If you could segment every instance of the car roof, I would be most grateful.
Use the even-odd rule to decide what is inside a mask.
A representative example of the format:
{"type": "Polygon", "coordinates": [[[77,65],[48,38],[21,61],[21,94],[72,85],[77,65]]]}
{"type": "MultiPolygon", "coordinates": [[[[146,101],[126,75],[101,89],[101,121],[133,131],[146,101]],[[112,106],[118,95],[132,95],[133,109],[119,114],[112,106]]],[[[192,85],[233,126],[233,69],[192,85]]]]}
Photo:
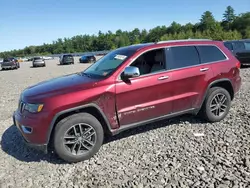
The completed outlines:
{"type": "Polygon", "coordinates": [[[241,39],[237,40],[226,40],[222,42],[250,42],[250,39],[241,39]]]}
{"type": "Polygon", "coordinates": [[[174,45],[179,45],[177,44],[184,45],[189,45],[206,44],[210,44],[212,45],[222,43],[222,41],[219,41],[207,39],[185,39],[181,40],[173,40],[161,41],[153,43],[145,43],[132,45],[124,47],[118,48],[119,49],[124,49],[137,51],[145,49],[155,48],[159,48],[174,45]]]}

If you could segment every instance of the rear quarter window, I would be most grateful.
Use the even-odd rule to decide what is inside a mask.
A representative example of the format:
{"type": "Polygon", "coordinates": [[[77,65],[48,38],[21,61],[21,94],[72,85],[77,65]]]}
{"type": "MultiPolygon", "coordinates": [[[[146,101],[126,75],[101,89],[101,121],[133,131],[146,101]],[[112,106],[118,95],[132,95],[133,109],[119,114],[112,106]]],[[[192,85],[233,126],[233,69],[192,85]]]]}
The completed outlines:
{"type": "Polygon", "coordinates": [[[227,58],[219,48],[215,46],[205,45],[203,46],[197,46],[198,52],[199,50],[200,59],[202,64],[204,63],[208,63],[213,62],[226,60],[227,58]]]}

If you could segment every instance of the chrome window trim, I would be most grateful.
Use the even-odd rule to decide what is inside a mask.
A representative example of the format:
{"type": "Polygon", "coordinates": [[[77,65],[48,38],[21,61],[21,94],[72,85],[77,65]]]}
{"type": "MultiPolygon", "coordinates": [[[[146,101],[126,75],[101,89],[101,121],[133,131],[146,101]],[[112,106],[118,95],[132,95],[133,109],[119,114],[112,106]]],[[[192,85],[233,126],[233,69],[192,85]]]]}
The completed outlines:
{"type": "MultiPolygon", "coordinates": [[[[166,50],[167,48],[174,47],[191,46],[213,46],[217,48],[225,57],[225,59],[223,60],[213,61],[205,63],[201,63],[197,65],[193,65],[180,68],[173,69],[169,70],[165,69],[164,70],[153,73],[152,73],[141,75],[138,77],[133,78],[129,79],[132,80],[142,78],[147,76],[154,75],[161,73],[165,73],[174,71],[183,69],[195,67],[204,65],[217,63],[223,61],[228,61],[229,59],[228,57],[217,45],[213,44],[185,44],[181,45],[177,44],[178,45],[173,45],[162,47],[155,47],[144,51],[138,55],[134,58],[130,60],[130,62],[126,67],[130,66],[138,57],[150,51],[156,50],[158,49],[162,49],[166,50]]],[[[121,77],[122,71],[117,77],[116,81],[120,81],[121,79],[121,77]]],[[[166,67],[166,63],[165,61],[165,65],[166,67]]],[[[198,55],[200,56],[199,53],[198,55]]],[[[197,50],[198,52],[198,49],[197,50]]]]}

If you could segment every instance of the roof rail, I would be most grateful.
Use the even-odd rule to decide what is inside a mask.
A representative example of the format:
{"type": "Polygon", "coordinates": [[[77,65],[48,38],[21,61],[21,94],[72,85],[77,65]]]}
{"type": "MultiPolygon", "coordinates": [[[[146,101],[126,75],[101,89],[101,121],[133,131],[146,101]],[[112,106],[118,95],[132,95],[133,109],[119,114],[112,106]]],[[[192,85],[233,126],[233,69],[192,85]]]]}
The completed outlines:
{"type": "Polygon", "coordinates": [[[190,39],[184,39],[176,40],[172,40],[162,41],[156,42],[156,44],[165,43],[172,42],[176,42],[191,41],[213,41],[210,39],[194,39],[188,38],[190,39]]]}

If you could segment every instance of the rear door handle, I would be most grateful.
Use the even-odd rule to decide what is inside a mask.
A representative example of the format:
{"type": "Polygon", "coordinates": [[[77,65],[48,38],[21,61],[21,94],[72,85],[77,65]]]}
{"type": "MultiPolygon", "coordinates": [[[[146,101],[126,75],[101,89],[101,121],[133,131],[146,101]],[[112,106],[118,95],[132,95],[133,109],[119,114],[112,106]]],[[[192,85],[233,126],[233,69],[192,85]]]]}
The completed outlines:
{"type": "Polygon", "coordinates": [[[169,76],[162,76],[157,79],[159,80],[164,80],[169,78],[169,76]]]}
{"type": "Polygon", "coordinates": [[[201,68],[200,71],[203,72],[210,70],[208,69],[210,68],[201,68]]]}

